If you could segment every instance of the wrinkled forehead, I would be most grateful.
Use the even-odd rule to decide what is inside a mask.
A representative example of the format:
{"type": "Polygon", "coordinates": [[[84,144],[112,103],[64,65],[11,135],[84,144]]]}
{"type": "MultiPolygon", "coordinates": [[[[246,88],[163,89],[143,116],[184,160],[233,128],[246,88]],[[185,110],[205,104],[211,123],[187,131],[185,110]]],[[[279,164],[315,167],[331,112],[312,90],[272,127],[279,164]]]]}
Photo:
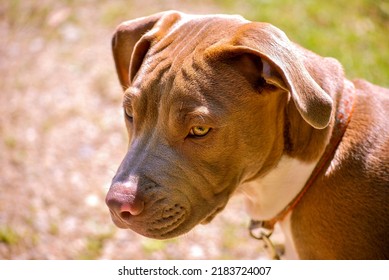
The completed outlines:
{"type": "Polygon", "coordinates": [[[130,92],[139,97],[146,98],[157,104],[163,100],[169,103],[173,101],[178,102],[190,103],[194,106],[201,106],[210,103],[214,103],[212,99],[217,98],[211,93],[217,89],[217,85],[213,84],[215,72],[213,66],[210,65],[204,54],[206,49],[231,37],[231,33],[233,29],[237,29],[242,23],[246,21],[239,17],[231,16],[188,16],[179,21],[163,34],[158,34],[158,31],[152,30],[145,34],[150,42],[150,47],[145,56],[142,64],[137,74],[132,83],[130,92]],[[204,93],[210,93],[205,96],[204,93]]]}
{"type": "Polygon", "coordinates": [[[217,104],[214,99],[213,94],[215,87],[213,81],[214,69],[203,60],[201,56],[197,57],[192,55],[189,55],[182,59],[179,67],[172,66],[176,61],[172,56],[162,60],[157,56],[155,59],[151,56],[145,60],[144,64],[141,68],[139,73],[132,84],[125,93],[125,99],[130,99],[137,100],[141,103],[163,104],[169,107],[180,107],[180,110],[184,108],[194,108],[211,104],[217,104]],[[159,60],[159,64],[154,62],[159,60]]]}

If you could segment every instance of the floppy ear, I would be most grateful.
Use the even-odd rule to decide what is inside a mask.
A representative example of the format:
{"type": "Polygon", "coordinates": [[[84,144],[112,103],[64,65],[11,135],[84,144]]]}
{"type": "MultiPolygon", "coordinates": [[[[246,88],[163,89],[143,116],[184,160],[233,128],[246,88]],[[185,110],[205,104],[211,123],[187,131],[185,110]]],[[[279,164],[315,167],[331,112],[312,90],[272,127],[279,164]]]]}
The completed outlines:
{"type": "Polygon", "coordinates": [[[180,16],[179,12],[171,11],[156,14],[146,17],[139,18],[121,23],[117,28],[112,39],[112,51],[119,80],[124,90],[126,90],[130,85],[132,80],[139,69],[151,43],[151,39],[159,35],[158,33],[166,31],[180,16]],[[144,36],[149,30],[156,29],[150,36],[144,36]]]}
{"type": "Polygon", "coordinates": [[[268,84],[272,84],[289,92],[302,118],[313,127],[319,129],[327,127],[331,119],[333,108],[332,96],[342,87],[343,81],[343,72],[341,66],[335,59],[323,58],[308,51],[292,43],[282,31],[270,24],[264,23],[248,23],[241,26],[229,43],[223,43],[218,46],[214,46],[212,50],[208,50],[208,55],[215,57],[248,54],[258,57],[262,60],[262,76],[268,84]]]}

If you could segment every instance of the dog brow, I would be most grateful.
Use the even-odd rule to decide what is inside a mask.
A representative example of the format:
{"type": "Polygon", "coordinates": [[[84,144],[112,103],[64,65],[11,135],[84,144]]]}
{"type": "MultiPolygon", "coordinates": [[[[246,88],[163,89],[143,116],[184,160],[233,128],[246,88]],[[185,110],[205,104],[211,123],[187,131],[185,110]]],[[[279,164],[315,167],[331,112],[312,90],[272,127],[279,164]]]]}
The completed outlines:
{"type": "Polygon", "coordinates": [[[123,106],[124,108],[129,107],[132,105],[132,97],[131,99],[128,95],[124,95],[123,98],[123,106]]]}
{"type": "Polygon", "coordinates": [[[196,108],[192,111],[187,113],[186,116],[190,117],[191,118],[200,118],[204,120],[205,117],[209,117],[210,115],[209,109],[205,106],[201,106],[196,108]]]}
{"type": "Polygon", "coordinates": [[[135,99],[139,98],[140,92],[140,91],[138,88],[134,87],[130,87],[124,92],[123,99],[123,107],[130,106],[133,104],[134,100],[135,99]]]}
{"type": "Polygon", "coordinates": [[[210,111],[207,106],[199,106],[197,107],[185,107],[180,111],[179,116],[179,122],[186,124],[191,124],[189,123],[197,122],[198,124],[202,124],[202,123],[211,125],[215,123],[216,119],[210,111]]]}

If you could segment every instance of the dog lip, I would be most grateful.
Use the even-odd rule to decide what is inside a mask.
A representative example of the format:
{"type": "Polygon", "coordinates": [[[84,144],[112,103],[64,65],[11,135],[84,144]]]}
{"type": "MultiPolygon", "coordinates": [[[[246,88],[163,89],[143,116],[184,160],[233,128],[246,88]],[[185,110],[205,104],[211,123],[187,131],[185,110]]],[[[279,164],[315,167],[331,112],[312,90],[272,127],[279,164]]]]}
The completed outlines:
{"type": "Polygon", "coordinates": [[[186,227],[181,229],[182,224],[187,221],[186,217],[188,217],[189,209],[178,204],[176,204],[173,206],[164,208],[159,218],[156,219],[142,214],[138,216],[132,216],[127,219],[124,219],[118,215],[115,211],[110,210],[112,220],[116,226],[122,229],[130,229],[140,234],[150,238],[161,239],[166,239],[175,237],[183,233],[186,227]]]}
{"type": "MultiPolygon", "coordinates": [[[[147,235],[156,238],[163,238],[161,239],[178,236],[180,233],[174,234],[186,220],[188,210],[185,208],[176,204],[175,207],[178,207],[178,211],[172,214],[168,215],[165,213],[161,218],[156,220],[151,223],[151,228],[147,228],[147,235]]],[[[168,213],[171,211],[167,211],[168,213]]],[[[168,209],[171,210],[172,208],[168,209]]]]}

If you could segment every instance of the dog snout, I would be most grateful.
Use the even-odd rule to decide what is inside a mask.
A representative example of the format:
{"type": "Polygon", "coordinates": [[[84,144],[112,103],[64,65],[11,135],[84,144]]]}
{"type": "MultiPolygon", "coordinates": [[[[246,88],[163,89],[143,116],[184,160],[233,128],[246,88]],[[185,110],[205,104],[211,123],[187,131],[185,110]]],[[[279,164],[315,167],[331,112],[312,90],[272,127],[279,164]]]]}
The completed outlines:
{"type": "Polygon", "coordinates": [[[138,185],[134,182],[126,182],[122,183],[116,183],[112,186],[107,194],[106,199],[106,203],[110,210],[112,214],[120,219],[125,222],[129,220],[132,216],[136,216],[141,214],[144,209],[144,201],[141,196],[138,192],[138,185]]]}

